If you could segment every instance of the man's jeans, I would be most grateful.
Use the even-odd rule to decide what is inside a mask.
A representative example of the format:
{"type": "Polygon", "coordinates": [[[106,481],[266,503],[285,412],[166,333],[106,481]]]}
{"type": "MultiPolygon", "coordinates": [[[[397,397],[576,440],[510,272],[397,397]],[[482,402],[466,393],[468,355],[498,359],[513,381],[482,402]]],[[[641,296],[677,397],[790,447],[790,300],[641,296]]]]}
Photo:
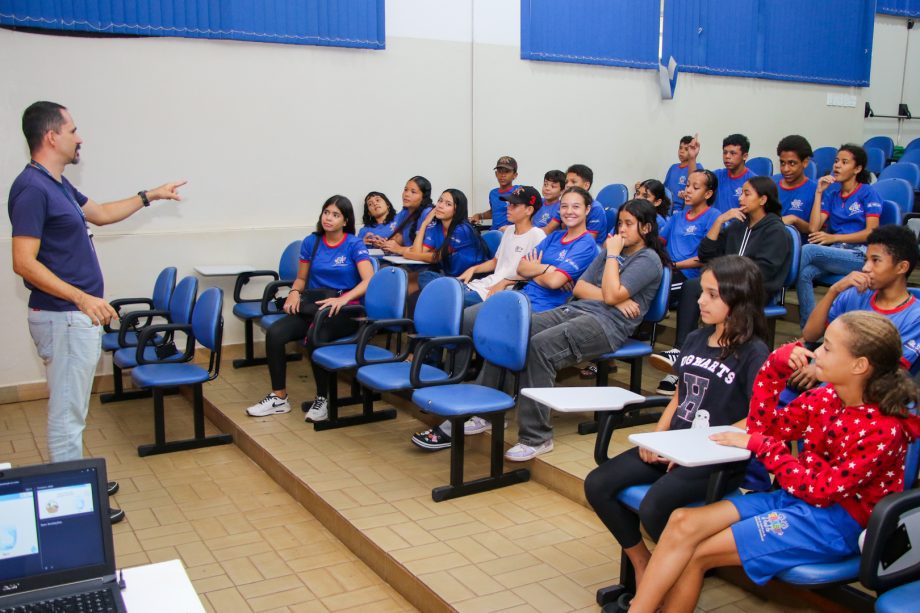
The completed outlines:
{"type": "Polygon", "coordinates": [[[49,391],[47,438],[51,462],[79,459],[83,456],[82,435],[84,428],[94,376],[101,352],[101,327],[93,325],[89,317],[79,311],[67,311],[63,312],[30,310],[28,317],[30,332],[38,352],[45,364],[49,391]]]}

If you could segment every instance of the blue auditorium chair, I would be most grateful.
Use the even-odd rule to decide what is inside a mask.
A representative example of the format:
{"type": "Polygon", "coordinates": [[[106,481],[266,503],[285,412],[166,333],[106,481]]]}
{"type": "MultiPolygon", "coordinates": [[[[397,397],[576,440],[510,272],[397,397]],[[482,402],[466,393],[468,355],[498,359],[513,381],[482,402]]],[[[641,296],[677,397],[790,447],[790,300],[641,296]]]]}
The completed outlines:
{"type": "MultiPolygon", "coordinates": [[[[338,372],[357,369],[358,364],[357,355],[358,339],[361,335],[361,328],[353,337],[326,342],[321,341],[322,327],[328,316],[328,309],[323,309],[318,312],[311,332],[314,349],[311,360],[328,374],[328,420],[313,423],[317,431],[396,418],[396,411],[392,409],[374,412],[373,407],[374,396],[367,390],[347,398],[338,398],[338,372]],[[342,417],[338,413],[339,407],[362,402],[364,411],[360,414],[342,417]]],[[[389,266],[375,273],[368,285],[363,305],[345,305],[341,310],[345,315],[362,316],[362,327],[367,327],[378,321],[403,318],[407,298],[408,276],[404,268],[389,266]]],[[[375,345],[367,344],[364,349],[364,356],[370,360],[394,359],[395,353],[375,345]]],[[[384,328],[376,331],[385,333],[390,331],[384,328]]],[[[367,337],[368,344],[372,337],[367,337]]]]}
{"type": "Polygon", "coordinates": [[[758,176],[772,177],[773,173],[773,163],[771,159],[766,157],[757,157],[746,160],[745,166],[758,176]]]}
{"type": "MultiPolygon", "coordinates": [[[[269,301],[264,299],[269,290],[277,291],[278,287],[272,283],[266,288],[260,298],[242,298],[242,289],[253,279],[262,277],[285,283],[289,286],[296,278],[299,267],[299,257],[302,241],[294,241],[285,248],[279,260],[278,271],[268,270],[258,270],[241,273],[235,280],[233,314],[244,321],[244,343],[245,357],[233,360],[233,368],[240,368],[267,364],[266,357],[256,358],[254,354],[254,323],[267,315],[284,315],[269,301]]],[[[302,356],[298,353],[286,355],[288,361],[300,360],[302,356]]]]}
{"type": "Polygon", "coordinates": [[[899,160],[899,163],[908,162],[920,165],[920,146],[904,153],[899,160]]]}
{"type": "MultiPolygon", "coordinates": [[[[124,308],[130,306],[143,306],[148,310],[167,311],[176,283],[177,271],[176,267],[167,267],[162,270],[156,278],[151,298],[142,297],[117,299],[109,303],[118,314],[119,318],[119,328],[112,327],[112,323],[104,325],[104,333],[101,341],[102,351],[114,352],[121,348],[119,344],[120,328],[126,327],[125,319],[130,311],[124,308]]],[[[100,402],[105,403],[137,398],[146,396],[146,392],[124,392],[122,378],[117,371],[113,376],[114,393],[105,393],[100,395],[100,402]]],[[[152,322],[150,318],[143,324],[135,320],[130,327],[129,332],[123,335],[125,346],[136,346],[138,331],[152,322]]]]}
{"type": "Polygon", "coordinates": [[[132,378],[137,386],[151,389],[153,394],[155,443],[138,446],[138,455],[142,457],[150,455],[232,443],[232,436],[228,434],[205,436],[203,397],[203,383],[216,379],[219,373],[222,349],[221,345],[223,326],[222,310],[223,292],[218,288],[210,288],[202,292],[195,305],[190,324],[158,324],[146,328],[139,337],[135,360],[138,365],[132,371],[132,378]],[[166,441],[164,405],[164,390],[182,386],[192,386],[194,438],[175,441],[166,441]],[[157,334],[173,334],[180,331],[186,335],[186,345],[180,359],[172,361],[151,360],[145,350],[152,344],[157,334]],[[207,369],[194,363],[196,342],[210,351],[207,369]]]}
{"type": "Polygon", "coordinates": [[[812,161],[813,161],[817,168],[817,177],[819,178],[831,173],[837,153],[837,149],[833,147],[820,147],[813,151],[812,161]]]}
{"type": "Polygon", "coordinates": [[[495,258],[498,249],[502,239],[503,233],[501,230],[490,230],[483,233],[482,238],[488,248],[489,258],[495,258]]]}
{"type": "Polygon", "coordinates": [[[894,155],[894,142],[892,138],[888,136],[875,136],[870,138],[863,143],[863,148],[868,151],[871,148],[875,148],[881,150],[883,154],[883,168],[894,155]]]}
{"type": "MultiPolygon", "coordinates": [[[[902,215],[912,212],[914,204],[914,190],[911,184],[907,180],[899,178],[886,178],[876,182],[872,186],[878,193],[882,200],[889,200],[895,202],[899,208],[902,215]]],[[[885,223],[880,220],[880,224],[885,223]]]]}
{"type": "Polygon", "coordinates": [[[809,163],[806,167],[804,173],[807,178],[813,180],[817,181],[818,177],[818,172],[817,167],[813,161],[809,161],[809,163]]]}
{"type": "Polygon", "coordinates": [[[601,189],[598,193],[595,199],[600,203],[605,210],[617,209],[629,199],[629,190],[625,184],[618,183],[608,185],[601,189]]]}
{"type": "Polygon", "coordinates": [[[432,489],[432,499],[437,502],[524,482],[530,479],[529,469],[519,469],[504,473],[504,413],[514,407],[520,388],[520,374],[526,366],[530,335],[530,302],[523,293],[507,291],[491,296],[479,311],[474,325],[472,339],[467,336],[428,339],[420,344],[410,372],[410,385],[413,390],[412,401],[425,412],[450,420],[453,435],[451,439],[450,484],[432,489]],[[492,423],[490,475],[485,477],[464,482],[464,423],[473,416],[487,417],[492,423]],[[446,347],[465,347],[463,364],[455,375],[444,381],[430,382],[424,375],[423,360],[430,354],[439,354],[446,347]],[[484,361],[501,369],[500,382],[495,388],[462,382],[473,346],[484,361]],[[503,392],[505,380],[509,373],[513,378],[513,396],[503,392]]]}
{"type": "MultiPolygon", "coordinates": [[[[903,153],[905,153],[916,150],[920,150],[920,136],[910,141],[904,148],[903,153]]],[[[898,161],[903,161],[903,157],[902,159],[898,161]]]]}
{"type": "MultiPolygon", "coordinates": [[[[882,201],[882,211],[879,220],[879,225],[902,225],[902,220],[901,209],[896,202],[889,200],[882,201]]],[[[829,286],[843,278],[846,275],[830,274],[825,274],[815,279],[815,283],[820,285],[829,286]]]]}
{"type": "Polygon", "coordinates": [[[884,151],[875,147],[866,148],[867,159],[866,169],[868,170],[877,177],[880,175],[885,166],[885,160],[886,160],[884,151]]]}
{"type": "Polygon", "coordinates": [[[920,189],[920,166],[914,163],[908,162],[899,162],[889,166],[884,169],[879,177],[880,181],[891,178],[899,178],[907,181],[915,191],[920,189]]]}
{"type": "Polygon", "coordinates": [[[793,289],[797,280],[801,259],[801,236],[798,230],[792,226],[785,226],[791,241],[790,246],[792,257],[790,268],[783,283],[783,287],[777,295],[771,298],[770,302],[765,307],[764,312],[768,325],[768,334],[767,345],[772,349],[775,342],[775,335],[776,321],[786,316],[785,297],[787,289],[793,289]]]}
{"type": "Polygon", "coordinates": [[[870,518],[860,562],[859,573],[860,580],[865,586],[878,594],[874,610],[879,613],[900,613],[912,610],[920,604],[920,550],[912,545],[920,542],[920,490],[912,489],[904,492],[889,495],[877,504],[870,518]]]}

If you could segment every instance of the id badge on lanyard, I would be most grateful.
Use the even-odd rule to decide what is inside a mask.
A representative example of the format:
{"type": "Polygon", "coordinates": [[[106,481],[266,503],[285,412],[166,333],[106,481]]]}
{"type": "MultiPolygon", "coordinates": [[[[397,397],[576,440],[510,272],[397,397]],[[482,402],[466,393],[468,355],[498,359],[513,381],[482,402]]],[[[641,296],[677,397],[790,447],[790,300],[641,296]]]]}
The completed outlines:
{"type": "Polygon", "coordinates": [[[67,199],[73,206],[83,221],[91,246],[94,235],[86,220],[86,217],[81,207],[72,194],[61,181],[57,181],[46,167],[32,159],[29,163],[35,168],[43,173],[59,187],[67,199]]]}

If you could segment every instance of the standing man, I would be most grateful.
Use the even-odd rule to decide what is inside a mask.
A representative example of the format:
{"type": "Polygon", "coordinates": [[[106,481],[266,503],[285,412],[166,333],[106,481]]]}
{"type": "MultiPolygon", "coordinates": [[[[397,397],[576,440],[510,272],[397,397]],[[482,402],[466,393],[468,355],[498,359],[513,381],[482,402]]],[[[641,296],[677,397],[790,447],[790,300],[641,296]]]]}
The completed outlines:
{"type": "MultiPolygon", "coordinates": [[[[89,224],[106,225],[123,220],[158,199],[181,200],[177,190],[186,182],[169,183],[123,200],[100,205],[82,194],[62,175],[66,165],[78,163],[82,140],[67,109],[53,102],[39,101],[29,106],[23,114],[22,129],[31,153],[30,162],[12,184],[9,197],[9,214],[12,226],[12,256],[14,272],[22,277],[27,288],[31,290],[28,321],[31,335],[46,367],[49,392],[47,436],[50,458],[53,462],[80,459],[83,454],[82,438],[94,374],[101,352],[101,326],[117,316],[116,312],[103,298],[103,277],[93,243],[89,224]]],[[[112,523],[124,518],[123,510],[110,508],[112,523]]],[[[117,490],[117,483],[109,482],[109,494],[117,490]]]]}

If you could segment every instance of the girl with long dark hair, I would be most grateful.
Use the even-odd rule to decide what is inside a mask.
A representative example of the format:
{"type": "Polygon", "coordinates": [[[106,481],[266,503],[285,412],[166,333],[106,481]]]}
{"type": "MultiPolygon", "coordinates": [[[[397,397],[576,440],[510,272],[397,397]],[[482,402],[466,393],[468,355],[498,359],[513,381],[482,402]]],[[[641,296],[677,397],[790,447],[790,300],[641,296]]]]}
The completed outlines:
{"type": "Polygon", "coordinates": [[[396,226],[392,234],[377,246],[388,252],[399,255],[403,255],[410,250],[419,232],[424,230],[424,218],[432,210],[431,183],[423,176],[414,176],[407,181],[402,194],[403,209],[395,216],[396,226]]]}
{"type": "MultiPolygon", "coordinates": [[[[750,259],[739,256],[724,256],[709,263],[701,276],[702,294],[699,298],[700,311],[705,327],[696,330],[687,337],[677,362],[678,389],[659,420],[655,431],[735,424],[744,419],[751,399],[754,380],[769,351],[765,343],[766,323],[763,313],[763,290],[760,270],[750,259]]],[[[688,468],[679,466],[669,467],[668,461],[646,450],[633,448],[615,457],[593,470],[585,480],[586,498],[614,536],[635,567],[637,582],[641,584],[651,555],[641,536],[640,521],[650,536],[657,541],[673,510],[705,498],[710,473],[728,469],[727,488],[735,488],[743,480],[746,463],[688,468]],[[618,493],[627,487],[641,484],[652,484],[640,507],[638,516],[617,500],[618,493]]]]}
{"type": "Polygon", "coordinates": [[[384,193],[376,191],[371,191],[364,198],[364,210],[362,218],[363,226],[358,234],[358,238],[363,240],[365,244],[371,247],[378,247],[395,232],[397,224],[395,208],[384,193]]]}

